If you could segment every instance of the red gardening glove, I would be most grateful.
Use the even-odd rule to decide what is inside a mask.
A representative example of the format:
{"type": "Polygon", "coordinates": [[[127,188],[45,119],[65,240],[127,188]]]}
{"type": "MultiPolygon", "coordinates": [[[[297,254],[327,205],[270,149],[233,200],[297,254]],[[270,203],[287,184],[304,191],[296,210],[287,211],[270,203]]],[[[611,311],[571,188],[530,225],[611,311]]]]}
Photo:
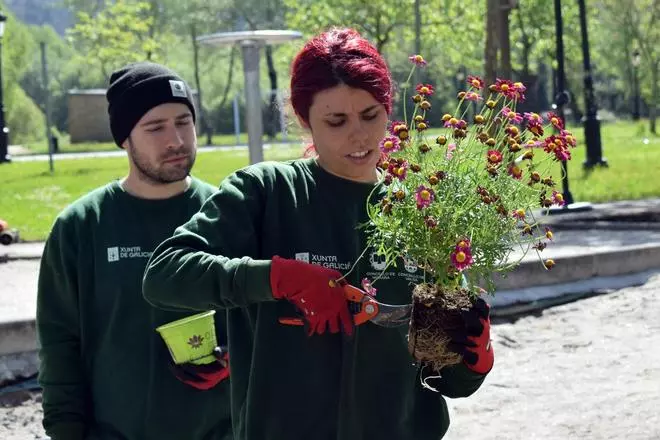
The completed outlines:
{"type": "Polygon", "coordinates": [[[353,322],[341,284],[334,282],[342,276],[338,271],[299,261],[274,256],[272,261],[270,280],[273,296],[277,299],[285,299],[291,302],[301,311],[308,326],[308,335],[316,334],[323,334],[328,326],[331,333],[337,333],[340,329],[340,323],[345,334],[351,335],[353,330],[353,322]]]}
{"type": "Polygon", "coordinates": [[[223,380],[229,377],[230,373],[229,366],[229,355],[225,347],[216,347],[213,353],[216,359],[213,363],[199,365],[191,363],[186,363],[178,365],[171,363],[170,367],[175,376],[181,381],[199,390],[206,390],[214,387],[223,380]]]}
{"type": "Polygon", "coordinates": [[[487,374],[492,369],[494,362],[494,352],[490,338],[490,332],[489,305],[479,297],[471,309],[462,313],[465,328],[451,333],[452,340],[448,346],[451,350],[463,356],[463,363],[471,370],[479,374],[487,374]]]}

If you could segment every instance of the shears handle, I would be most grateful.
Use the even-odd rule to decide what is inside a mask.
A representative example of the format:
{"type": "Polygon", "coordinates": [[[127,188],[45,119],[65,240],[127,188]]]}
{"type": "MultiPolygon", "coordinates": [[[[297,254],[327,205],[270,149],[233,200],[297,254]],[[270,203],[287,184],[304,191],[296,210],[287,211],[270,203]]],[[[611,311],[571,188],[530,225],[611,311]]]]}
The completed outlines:
{"type": "MultiPolygon", "coordinates": [[[[343,288],[346,300],[350,302],[349,307],[353,315],[354,325],[359,325],[368,321],[377,315],[378,315],[379,311],[378,303],[374,300],[362,290],[349,284],[345,284],[343,288]]],[[[304,322],[303,318],[291,317],[283,317],[278,319],[281,324],[288,325],[303,326],[304,322]]]]}

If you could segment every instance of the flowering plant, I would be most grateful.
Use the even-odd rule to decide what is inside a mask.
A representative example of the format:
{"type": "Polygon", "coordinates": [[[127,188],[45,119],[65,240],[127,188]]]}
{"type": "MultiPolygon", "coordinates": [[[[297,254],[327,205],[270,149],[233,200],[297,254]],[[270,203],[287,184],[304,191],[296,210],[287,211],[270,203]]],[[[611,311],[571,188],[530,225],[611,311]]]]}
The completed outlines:
{"type": "MultiPolygon", "coordinates": [[[[435,92],[432,84],[418,84],[413,93],[414,110],[408,121],[404,108],[404,121],[393,121],[380,145],[384,158],[380,164],[387,193],[379,204],[369,204],[369,246],[385,257],[389,266],[402,257],[414,260],[425,271],[426,282],[414,287],[412,304],[423,303],[432,321],[450,322],[447,310],[466,308],[483,289],[477,283],[484,285],[490,293],[494,288],[493,276],[497,272],[506,272],[517,266],[520,261],[508,261],[513,251],[520,248],[524,254],[533,248],[539,255],[552,237],[552,231],[541,226],[532,213],[534,209],[565,204],[549,171],[558,169],[555,162],[569,159],[577,141],[557,115],[550,113],[545,119],[537,113],[518,113],[515,106],[525,99],[525,85],[501,78],[487,88],[480,77],[468,76],[466,89],[458,94],[458,105],[452,113],[431,118],[431,105],[428,99],[435,92]],[[428,128],[440,124],[440,132],[428,136],[428,128]],[[470,278],[461,276],[465,272],[470,273],[470,278]],[[467,121],[471,108],[474,115],[467,121]]],[[[427,63],[421,55],[409,57],[413,64],[407,84],[417,68],[421,68],[427,63]]],[[[421,318],[414,313],[411,331],[433,324],[417,322],[421,318]]],[[[439,361],[433,357],[436,369],[457,359],[439,361]]],[[[545,269],[551,269],[555,262],[549,259],[542,262],[545,269]]],[[[412,335],[419,343],[419,334],[412,335]]]]}

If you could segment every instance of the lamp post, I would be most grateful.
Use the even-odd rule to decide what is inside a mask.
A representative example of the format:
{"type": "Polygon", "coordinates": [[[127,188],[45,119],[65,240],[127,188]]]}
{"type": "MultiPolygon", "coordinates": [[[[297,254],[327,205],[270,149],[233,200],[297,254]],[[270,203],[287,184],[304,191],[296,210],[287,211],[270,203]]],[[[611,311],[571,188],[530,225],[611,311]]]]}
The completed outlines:
{"type": "Polygon", "coordinates": [[[641,61],[641,55],[639,50],[635,49],[632,56],[633,78],[633,100],[632,119],[637,122],[640,118],[640,99],[639,76],[639,68],[641,61]]]}
{"type": "Polygon", "coordinates": [[[198,37],[197,40],[201,43],[212,45],[224,45],[239,44],[242,49],[246,106],[246,120],[248,135],[248,144],[250,165],[263,161],[263,121],[260,86],[259,87],[260,71],[259,66],[261,48],[267,44],[271,45],[282,43],[303,37],[300,32],[279,30],[258,30],[254,31],[246,31],[217,33],[198,37]]]}
{"type": "Polygon", "coordinates": [[[0,164],[12,162],[8,153],[8,146],[9,140],[8,136],[9,130],[5,124],[4,103],[2,73],[2,42],[4,34],[7,17],[0,12],[0,164]]]}
{"type": "MultiPolygon", "coordinates": [[[[561,12],[561,0],[554,0],[554,9],[556,29],[556,53],[557,67],[554,104],[552,106],[556,111],[558,116],[565,122],[564,106],[570,102],[570,95],[565,89],[565,75],[564,56],[563,33],[563,24],[561,12]]],[[[590,203],[575,203],[569,187],[568,170],[567,163],[564,159],[561,163],[562,173],[562,193],[565,202],[564,206],[557,208],[552,207],[548,210],[550,214],[588,210],[593,208],[590,203]]]]}
{"type": "Polygon", "coordinates": [[[602,157],[602,150],[600,130],[600,122],[597,115],[597,105],[593,88],[593,81],[590,62],[589,46],[586,13],[585,0],[578,0],[582,43],[584,74],[584,88],[586,113],[582,120],[584,125],[586,145],[586,159],[582,166],[587,169],[597,166],[607,166],[607,160],[602,157]]]}

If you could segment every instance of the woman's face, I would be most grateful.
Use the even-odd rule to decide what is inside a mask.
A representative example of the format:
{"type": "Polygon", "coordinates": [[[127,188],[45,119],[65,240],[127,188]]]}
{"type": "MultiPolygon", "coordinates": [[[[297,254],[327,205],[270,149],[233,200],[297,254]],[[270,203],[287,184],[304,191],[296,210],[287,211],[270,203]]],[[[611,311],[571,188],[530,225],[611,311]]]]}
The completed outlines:
{"type": "Polygon", "coordinates": [[[373,182],[377,180],[376,165],[380,157],[379,143],[384,137],[388,117],[385,107],[381,104],[366,90],[339,85],[317,93],[314,97],[309,113],[309,120],[307,124],[303,123],[311,132],[319,163],[327,171],[342,178],[362,182],[373,182]]]}

